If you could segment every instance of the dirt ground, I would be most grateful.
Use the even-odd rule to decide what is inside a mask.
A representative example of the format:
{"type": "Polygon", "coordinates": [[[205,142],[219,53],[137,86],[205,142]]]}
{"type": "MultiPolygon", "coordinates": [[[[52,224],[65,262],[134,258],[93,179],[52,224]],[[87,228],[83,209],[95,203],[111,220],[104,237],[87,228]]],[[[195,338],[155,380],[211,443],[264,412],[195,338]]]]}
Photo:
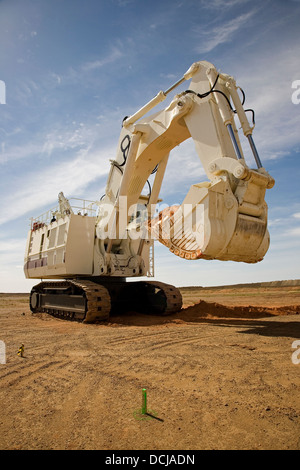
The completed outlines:
{"type": "Polygon", "coordinates": [[[300,339],[300,286],[266,287],[249,286],[219,289],[183,288],[184,309],[168,318],[132,313],[121,316],[113,316],[107,323],[91,325],[64,321],[45,315],[31,315],[28,306],[28,296],[21,294],[0,294],[0,339],[6,345],[6,364],[0,364],[0,449],[43,449],[168,450],[225,449],[300,449],[300,342],[296,346],[295,341],[300,339]],[[150,415],[141,415],[142,388],[147,388],[148,410],[150,415]],[[16,354],[22,342],[25,348],[23,359],[16,354]]]}

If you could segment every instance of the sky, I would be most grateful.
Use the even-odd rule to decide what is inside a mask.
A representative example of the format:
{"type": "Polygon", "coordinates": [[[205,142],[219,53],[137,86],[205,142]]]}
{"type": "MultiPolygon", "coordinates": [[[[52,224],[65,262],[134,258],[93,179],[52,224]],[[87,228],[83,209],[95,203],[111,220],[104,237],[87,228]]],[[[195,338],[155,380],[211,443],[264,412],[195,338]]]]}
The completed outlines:
{"type": "MultiPolygon", "coordinates": [[[[123,117],[132,114],[162,90],[166,90],[183,75],[193,62],[205,60],[213,63],[218,70],[233,76],[246,93],[246,106],[255,109],[256,125],[253,135],[263,165],[276,181],[275,187],[267,191],[266,198],[269,208],[270,249],[262,262],[252,265],[240,263],[202,260],[188,261],[177,258],[156,241],[155,246],[155,279],[179,286],[190,285],[210,286],[300,278],[300,27],[300,4],[298,0],[136,0],[0,0],[0,292],[28,292],[38,281],[25,279],[22,266],[30,217],[35,217],[56,205],[58,192],[63,191],[66,196],[97,200],[103,195],[110,166],[109,159],[115,158],[123,117]]],[[[180,204],[191,185],[207,179],[193,145],[190,139],[172,151],[160,196],[166,204],[180,204]]],[[[255,162],[250,160],[249,165],[255,168],[255,162]]]]}

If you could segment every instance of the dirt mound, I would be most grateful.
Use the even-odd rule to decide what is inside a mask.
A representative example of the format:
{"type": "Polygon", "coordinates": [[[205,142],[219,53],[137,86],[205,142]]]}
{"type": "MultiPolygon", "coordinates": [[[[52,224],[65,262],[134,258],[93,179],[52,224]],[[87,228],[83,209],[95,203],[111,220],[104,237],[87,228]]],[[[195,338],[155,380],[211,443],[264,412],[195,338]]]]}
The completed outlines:
{"type": "Polygon", "coordinates": [[[201,299],[200,302],[194,305],[183,308],[182,312],[185,318],[209,317],[214,318],[259,318],[280,315],[291,315],[300,314],[300,305],[294,305],[278,307],[269,307],[243,306],[228,306],[214,302],[207,302],[201,299]]]}
{"type": "Polygon", "coordinates": [[[202,300],[190,306],[186,305],[177,313],[164,317],[153,315],[141,314],[137,312],[128,312],[124,315],[111,315],[110,319],[104,324],[108,327],[129,326],[150,326],[159,325],[170,326],[175,324],[180,325],[196,322],[200,323],[206,320],[221,319],[255,319],[286,315],[295,315],[300,314],[300,305],[293,305],[274,307],[240,306],[229,306],[215,302],[209,302],[202,300]]]}

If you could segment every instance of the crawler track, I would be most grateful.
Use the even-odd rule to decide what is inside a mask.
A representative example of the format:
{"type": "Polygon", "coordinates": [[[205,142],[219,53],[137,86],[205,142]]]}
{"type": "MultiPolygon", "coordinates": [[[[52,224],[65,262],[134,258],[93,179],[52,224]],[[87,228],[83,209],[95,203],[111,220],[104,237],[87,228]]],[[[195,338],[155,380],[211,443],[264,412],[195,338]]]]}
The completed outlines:
{"type": "Polygon", "coordinates": [[[110,296],[107,289],[103,286],[88,280],[81,281],[61,281],[41,282],[32,289],[30,296],[30,308],[33,313],[47,313],[68,320],[77,320],[89,323],[106,320],[108,319],[111,308],[110,296]]]}
{"type": "Polygon", "coordinates": [[[116,287],[116,282],[113,286],[108,282],[105,286],[90,280],[68,280],[64,281],[44,281],[36,285],[32,290],[30,296],[30,306],[32,313],[45,313],[68,320],[75,320],[90,323],[107,320],[112,309],[114,312],[135,310],[141,313],[151,314],[164,316],[178,312],[182,306],[182,297],[180,291],[174,286],[160,282],[152,281],[142,281],[123,283],[116,287]]]}
{"type": "Polygon", "coordinates": [[[181,310],[182,306],[182,296],[179,290],[175,287],[171,285],[160,282],[153,281],[149,281],[145,283],[151,287],[154,295],[158,295],[164,298],[165,300],[159,308],[158,304],[158,312],[162,315],[169,315],[177,312],[181,310]]]}

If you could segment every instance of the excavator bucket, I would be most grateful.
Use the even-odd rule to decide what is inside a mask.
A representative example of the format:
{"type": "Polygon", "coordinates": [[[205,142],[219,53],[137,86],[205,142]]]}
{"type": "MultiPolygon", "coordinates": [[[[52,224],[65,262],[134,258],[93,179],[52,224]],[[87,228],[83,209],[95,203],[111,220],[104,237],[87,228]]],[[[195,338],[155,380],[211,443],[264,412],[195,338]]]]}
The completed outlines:
{"type": "Polygon", "coordinates": [[[269,247],[269,234],[267,228],[267,205],[264,199],[265,191],[270,183],[269,177],[255,171],[249,170],[250,175],[247,181],[238,182],[233,194],[229,180],[219,180],[214,183],[204,182],[192,186],[181,206],[171,206],[161,211],[156,218],[148,222],[148,230],[152,237],[168,247],[171,252],[184,259],[193,260],[201,258],[210,260],[239,261],[249,263],[255,263],[262,260],[269,247]]]}

